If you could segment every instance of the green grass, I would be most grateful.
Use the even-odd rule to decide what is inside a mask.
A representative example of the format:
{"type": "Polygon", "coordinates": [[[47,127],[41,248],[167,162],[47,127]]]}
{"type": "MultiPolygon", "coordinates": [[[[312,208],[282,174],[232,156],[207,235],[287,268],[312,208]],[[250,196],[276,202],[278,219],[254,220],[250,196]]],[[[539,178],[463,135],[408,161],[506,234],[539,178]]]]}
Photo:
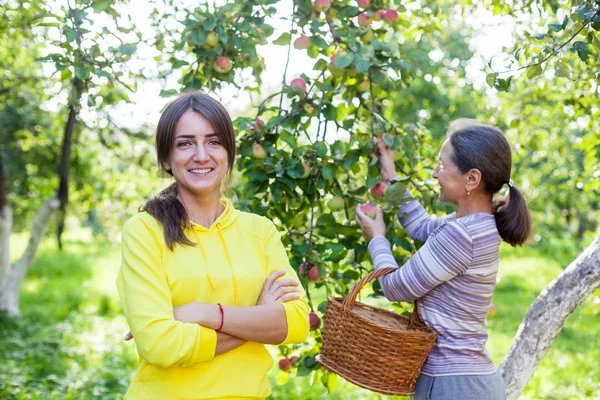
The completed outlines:
{"type": "MultiPolygon", "coordinates": [[[[59,252],[51,239],[44,241],[35,263],[29,272],[21,294],[21,319],[0,319],[0,399],[119,399],[124,394],[137,363],[134,346],[123,342],[122,337],[128,328],[122,316],[114,282],[119,263],[119,248],[94,243],[87,231],[76,231],[66,238],[66,251],[59,252]]],[[[568,321],[523,394],[522,399],[595,399],[600,394],[600,350],[597,339],[600,335],[599,304],[596,296],[579,308],[568,321]]],[[[489,321],[490,342],[487,347],[498,365],[506,354],[525,311],[543,288],[562,271],[562,267],[551,257],[529,248],[517,250],[503,247],[498,287],[493,297],[499,313],[489,321]]],[[[328,394],[321,382],[321,372],[305,377],[296,377],[294,373],[284,373],[275,368],[269,373],[273,386],[273,399],[297,400],[314,399],[390,399],[361,389],[339,378],[333,392],[328,394]]],[[[11,239],[14,260],[26,245],[26,237],[15,234],[11,239]]]]}

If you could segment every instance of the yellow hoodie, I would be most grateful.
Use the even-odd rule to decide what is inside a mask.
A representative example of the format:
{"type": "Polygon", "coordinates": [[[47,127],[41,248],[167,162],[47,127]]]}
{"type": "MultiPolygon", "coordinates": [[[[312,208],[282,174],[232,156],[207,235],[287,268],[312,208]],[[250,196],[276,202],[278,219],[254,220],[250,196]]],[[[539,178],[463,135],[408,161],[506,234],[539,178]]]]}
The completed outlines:
{"type": "MultiPolygon", "coordinates": [[[[161,224],[148,213],[139,213],[126,222],[122,234],[122,263],[117,279],[117,286],[126,318],[134,338],[139,356],[139,365],[126,396],[129,400],[210,399],[264,399],[271,392],[267,374],[273,363],[271,356],[262,343],[249,342],[229,352],[216,356],[216,331],[196,324],[174,321],[173,308],[192,302],[219,303],[229,306],[255,306],[266,278],[274,271],[284,269],[288,278],[299,279],[291,266],[274,224],[266,218],[234,209],[230,201],[222,200],[225,210],[209,229],[195,223],[185,232],[189,239],[200,244],[194,247],[177,245],[172,252],[166,245],[161,224]]],[[[308,307],[302,287],[301,299],[282,304],[288,322],[288,335],[282,344],[303,343],[309,331],[308,307]]]]}

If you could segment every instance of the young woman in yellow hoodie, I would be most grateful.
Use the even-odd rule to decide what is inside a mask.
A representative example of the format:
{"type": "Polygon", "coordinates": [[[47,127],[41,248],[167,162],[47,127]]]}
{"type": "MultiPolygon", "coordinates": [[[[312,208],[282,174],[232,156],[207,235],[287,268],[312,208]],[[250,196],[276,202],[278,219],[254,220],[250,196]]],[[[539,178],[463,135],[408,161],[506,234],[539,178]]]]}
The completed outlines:
{"type": "Polygon", "coordinates": [[[264,217],[235,210],[230,201],[220,198],[222,182],[232,170],[235,156],[235,136],[231,119],[223,106],[209,96],[195,92],[181,95],[164,110],[157,127],[156,146],[159,167],[174,177],[175,183],[147,202],[138,214],[126,222],[122,234],[122,264],[116,281],[125,316],[131,331],[127,339],[134,338],[139,356],[139,365],[126,396],[129,400],[210,399],[263,399],[271,393],[267,374],[274,361],[264,345],[302,343],[309,332],[308,309],[305,294],[289,261],[274,224],[264,217]]]}

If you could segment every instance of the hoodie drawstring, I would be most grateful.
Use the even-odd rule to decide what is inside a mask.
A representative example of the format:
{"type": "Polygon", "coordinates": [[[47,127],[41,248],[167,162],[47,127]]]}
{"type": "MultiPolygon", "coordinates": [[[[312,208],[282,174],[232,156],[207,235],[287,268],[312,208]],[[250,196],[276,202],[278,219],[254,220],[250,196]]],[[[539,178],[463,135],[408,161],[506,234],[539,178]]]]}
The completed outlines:
{"type": "Polygon", "coordinates": [[[195,228],[193,226],[192,229],[196,238],[198,245],[201,250],[206,267],[205,272],[206,278],[210,284],[213,290],[216,290],[216,287],[211,277],[209,272],[207,256],[204,248],[201,242],[198,234],[195,228]]]}
{"type": "Polygon", "coordinates": [[[238,293],[237,282],[233,269],[232,263],[226,243],[219,223],[216,224],[216,225],[225,253],[227,259],[231,274],[234,288],[235,304],[236,307],[238,304],[238,293]]]}

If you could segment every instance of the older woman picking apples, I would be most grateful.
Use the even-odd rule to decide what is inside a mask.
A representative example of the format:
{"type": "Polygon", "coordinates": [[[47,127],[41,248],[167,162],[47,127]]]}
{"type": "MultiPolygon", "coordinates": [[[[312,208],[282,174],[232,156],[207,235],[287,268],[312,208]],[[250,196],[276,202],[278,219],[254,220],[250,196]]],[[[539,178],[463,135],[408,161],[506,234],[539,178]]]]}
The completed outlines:
{"type": "MultiPolygon", "coordinates": [[[[487,340],[486,317],[496,283],[499,261],[499,248],[501,239],[514,246],[524,244],[531,230],[531,217],[525,200],[510,178],[512,161],[510,147],[502,132],[495,127],[470,120],[457,120],[450,125],[446,140],[440,149],[438,164],[433,173],[440,185],[440,201],[454,203],[455,213],[441,218],[431,217],[416,199],[400,207],[398,215],[401,223],[411,237],[426,242],[402,268],[379,279],[386,296],[390,301],[411,301],[419,299],[419,315],[424,323],[438,332],[438,339],[424,364],[416,385],[414,399],[449,400],[487,399],[485,400],[505,399],[504,385],[485,347],[487,340]],[[493,199],[505,184],[509,186],[508,199],[493,199]]],[[[369,241],[369,250],[375,269],[398,266],[391,251],[382,217],[382,210],[377,208],[375,219],[368,217],[359,205],[356,211],[356,218],[369,241]]],[[[394,152],[379,138],[377,145],[382,181],[389,181],[397,177],[394,161],[394,152]]]]}
{"type": "Polygon", "coordinates": [[[266,218],[236,210],[230,200],[220,197],[223,180],[231,173],[235,155],[235,137],[231,120],[224,106],[205,94],[193,92],[182,95],[166,107],[159,121],[155,138],[159,167],[174,178],[174,183],[150,200],[125,224],[122,234],[122,260],[117,285],[125,316],[131,330],[126,339],[134,339],[139,356],[139,366],[126,395],[126,399],[264,399],[271,393],[267,373],[274,362],[264,344],[303,343],[310,328],[306,296],[291,265],[274,224],[266,218]]]}

